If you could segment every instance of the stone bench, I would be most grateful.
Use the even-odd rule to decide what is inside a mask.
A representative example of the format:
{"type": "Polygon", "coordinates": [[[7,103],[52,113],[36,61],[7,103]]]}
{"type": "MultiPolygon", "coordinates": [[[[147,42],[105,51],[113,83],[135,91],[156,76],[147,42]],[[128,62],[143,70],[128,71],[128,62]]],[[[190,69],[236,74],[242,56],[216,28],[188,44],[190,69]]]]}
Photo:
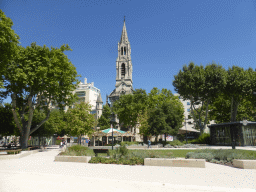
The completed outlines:
{"type": "Polygon", "coordinates": [[[107,153],[108,157],[109,155],[109,149],[93,149],[94,152],[96,157],[98,156],[98,153],[107,153]]]}
{"type": "Polygon", "coordinates": [[[233,166],[238,168],[247,169],[256,169],[256,160],[246,160],[238,159],[234,159],[233,162],[233,166]]]}
{"type": "Polygon", "coordinates": [[[64,162],[80,162],[87,163],[91,160],[91,156],[65,156],[57,155],[59,156],[55,156],[55,161],[64,162]]]}
{"type": "Polygon", "coordinates": [[[144,161],[144,165],[147,166],[160,166],[177,167],[190,167],[205,168],[205,160],[203,159],[180,159],[182,158],[177,159],[161,158],[145,158],[144,161]]]}

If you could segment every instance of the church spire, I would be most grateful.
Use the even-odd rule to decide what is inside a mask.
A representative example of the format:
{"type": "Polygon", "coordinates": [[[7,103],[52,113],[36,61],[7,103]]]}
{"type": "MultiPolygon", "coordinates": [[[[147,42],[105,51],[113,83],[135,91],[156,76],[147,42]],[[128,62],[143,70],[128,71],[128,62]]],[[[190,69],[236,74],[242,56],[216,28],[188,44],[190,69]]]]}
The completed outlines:
{"type": "Polygon", "coordinates": [[[129,41],[128,42],[128,37],[126,29],[125,20],[125,15],[124,17],[124,23],[121,37],[120,44],[123,43],[128,43],[129,41]]]}

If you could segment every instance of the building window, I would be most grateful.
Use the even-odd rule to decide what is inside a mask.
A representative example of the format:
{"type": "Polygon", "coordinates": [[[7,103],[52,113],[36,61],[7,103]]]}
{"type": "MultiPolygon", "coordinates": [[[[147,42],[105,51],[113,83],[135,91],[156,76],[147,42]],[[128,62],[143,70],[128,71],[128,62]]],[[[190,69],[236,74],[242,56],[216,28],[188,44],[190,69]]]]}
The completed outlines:
{"type": "Polygon", "coordinates": [[[121,47],[121,55],[123,55],[123,47],[121,47]]]}
{"type": "Polygon", "coordinates": [[[126,64],[122,63],[121,68],[121,76],[125,76],[125,65],[126,64]]]}
{"type": "Polygon", "coordinates": [[[190,102],[187,102],[187,105],[190,105],[190,102]]]}
{"type": "Polygon", "coordinates": [[[126,47],[124,47],[124,55],[126,55],[126,47]]]}
{"type": "Polygon", "coordinates": [[[190,108],[189,109],[188,107],[187,112],[190,112],[190,108]]]}

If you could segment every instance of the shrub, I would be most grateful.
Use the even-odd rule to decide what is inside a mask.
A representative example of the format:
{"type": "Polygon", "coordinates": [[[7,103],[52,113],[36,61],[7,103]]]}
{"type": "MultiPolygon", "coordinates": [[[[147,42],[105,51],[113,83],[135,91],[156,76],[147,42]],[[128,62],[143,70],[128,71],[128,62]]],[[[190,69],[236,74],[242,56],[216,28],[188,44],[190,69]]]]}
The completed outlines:
{"type": "Polygon", "coordinates": [[[192,159],[190,158],[195,159],[204,159],[209,162],[210,161],[214,158],[213,154],[209,153],[202,153],[194,152],[190,152],[186,154],[186,159],[192,159]]]}
{"type": "Polygon", "coordinates": [[[61,141],[62,140],[56,140],[55,143],[56,145],[60,145],[61,141]]]}
{"type": "Polygon", "coordinates": [[[140,143],[138,142],[132,142],[124,141],[126,142],[121,142],[120,144],[121,146],[126,145],[130,146],[131,145],[138,145],[140,143]]]}
{"type": "Polygon", "coordinates": [[[176,145],[180,146],[184,145],[181,141],[177,140],[173,140],[175,141],[171,141],[167,143],[171,145],[171,146],[175,146],[176,145]]]}
{"type": "Polygon", "coordinates": [[[194,139],[198,142],[196,143],[203,144],[210,144],[210,134],[206,133],[202,133],[204,134],[200,135],[198,139],[194,139]]]}
{"type": "Polygon", "coordinates": [[[142,158],[137,157],[133,157],[129,159],[130,163],[130,165],[143,165],[144,163],[144,159],[142,158]]]}
{"type": "Polygon", "coordinates": [[[73,145],[72,147],[68,147],[66,151],[62,153],[59,154],[61,155],[76,156],[86,156],[87,154],[88,147],[83,146],[79,145],[73,145]]]}

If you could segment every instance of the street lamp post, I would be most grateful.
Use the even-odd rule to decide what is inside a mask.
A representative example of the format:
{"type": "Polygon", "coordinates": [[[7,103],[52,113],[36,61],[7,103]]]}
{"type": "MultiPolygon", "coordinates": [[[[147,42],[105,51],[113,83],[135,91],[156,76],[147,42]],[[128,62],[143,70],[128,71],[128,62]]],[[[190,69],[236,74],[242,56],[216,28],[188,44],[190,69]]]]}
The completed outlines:
{"type": "Polygon", "coordinates": [[[113,128],[111,123],[112,135],[112,151],[113,149],[113,128]]]}
{"type": "Polygon", "coordinates": [[[97,127],[98,133],[98,147],[99,145],[99,133],[100,127],[97,127]]]}
{"type": "Polygon", "coordinates": [[[186,121],[186,117],[185,119],[185,123],[186,135],[186,145],[187,143],[187,134],[186,121]]]}

